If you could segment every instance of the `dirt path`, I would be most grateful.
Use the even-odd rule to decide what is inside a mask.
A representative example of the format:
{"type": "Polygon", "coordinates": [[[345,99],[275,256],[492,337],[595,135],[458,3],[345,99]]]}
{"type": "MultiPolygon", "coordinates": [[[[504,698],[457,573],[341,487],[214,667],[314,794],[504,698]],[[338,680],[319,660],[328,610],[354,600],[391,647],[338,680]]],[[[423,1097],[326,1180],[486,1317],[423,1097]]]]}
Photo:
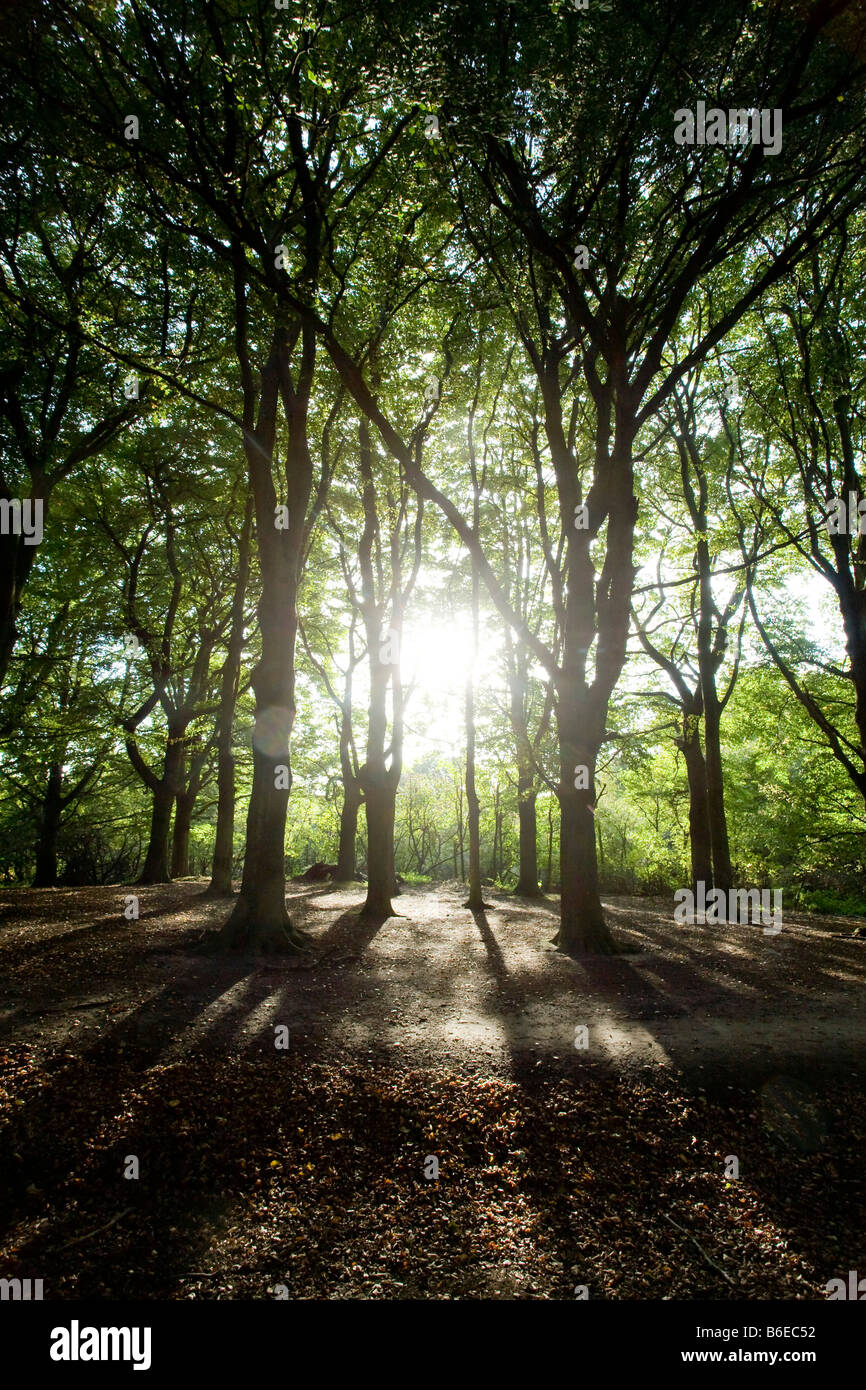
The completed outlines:
{"type": "Polygon", "coordinates": [[[735,926],[675,927],[670,903],[617,898],[606,904],[617,935],[640,950],[615,959],[572,962],[552,949],[556,903],[527,905],[494,892],[483,915],[466,911],[460,885],[401,895],[398,916],[363,934],[355,921],[361,892],[301,888],[291,909],[312,940],[305,959],[249,961],[204,954],[200,939],[226,917],[227,905],[202,902],[202,882],[140,891],[140,920],[123,917],[125,888],[0,893],[0,1269],[6,1277],[43,1277],[51,1298],[274,1298],[279,1287],[293,1298],[571,1298],[584,1285],[592,1298],[824,1298],[827,1280],[866,1266],[862,1157],[866,1123],[861,1072],[866,1055],[862,1005],[866,944],[850,937],[854,923],[788,917],[779,937],[735,926]],[[289,1027],[289,1050],[276,1050],[274,1026],[289,1027]],[[142,1164],[137,1182],[126,1181],[130,1155],[142,1164]],[[575,1029],[587,1028],[587,1048],[575,1048],[575,1029]]]}
{"type": "Polygon", "coordinates": [[[851,1070],[866,1060],[866,942],[851,938],[854,922],[788,913],[779,936],[765,936],[759,927],[724,925],[676,926],[669,901],[620,898],[606,900],[608,915],[620,940],[640,948],[635,955],[575,962],[555,952],[556,901],[530,905],[493,891],[486,911],[474,915],[463,906],[461,885],[447,885],[433,893],[409,888],[395,901],[399,914],[376,931],[359,931],[354,916],[362,889],[301,888],[292,895],[292,915],[309,932],[313,950],[305,961],[272,959],[254,964],[192,952],[195,941],[224,918],[226,906],[201,901],[202,883],[191,881],[141,892],[140,921],[123,918],[124,889],[11,891],[0,896],[1,1037],[40,1044],[144,1051],[165,1061],[202,1049],[250,1055],[274,1049],[275,1025],[288,1026],[291,1048],[314,1057],[341,1055],[401,1056],[410,1066],[460,1068],[507,1075],[546,1059],[569,1068],[663,1068],[721,1079],[818,1069],[851,1070]]]}

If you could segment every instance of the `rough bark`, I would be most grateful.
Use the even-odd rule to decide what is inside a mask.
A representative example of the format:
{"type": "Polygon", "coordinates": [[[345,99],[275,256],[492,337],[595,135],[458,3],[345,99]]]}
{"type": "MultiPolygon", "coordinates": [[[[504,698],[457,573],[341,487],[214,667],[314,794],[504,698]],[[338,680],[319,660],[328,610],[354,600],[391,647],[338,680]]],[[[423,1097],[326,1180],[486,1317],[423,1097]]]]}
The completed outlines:
{"type": "Polygon", "coordinates": [[[291,782],[289,743],[295,715],[295,646],[298,626],[297,599],[303,552],[306,513],[312,485],[312,465],[307,436],[307,417],[315,353],[315,336],[305,327],[297,391],[290,382],[288,334],[281,327],[274,331],[269,358],[262,369],[258,416],[252,429],[253,389],[247,362],[245,366],[245,447],[255,511],[261,582],[258,616],[262,651],[251,680],[256,703],[253,737],[253,782],[247,819],[245,854],[240,896],[222,932],[222,944],[229,948],[254,952],[296,952],[304,945],[304,937],[291,923],[285,899],[285,829],[291,782]],[[272,471],[278,401],[282,396],[288,424],[286,475],[289,528],[279,531],[275,524],[277,500],[272,471]]]}
{"type": "Polygon", "coordinates": [[[53,763],[50,767],[40,810],[39,834],[36,847],[36,862],[33,887],[56,887],[58,882],[58,839],[63,808],[62,787],[62,769],[60,763],[53,763]]]}
{"type": "MultiPolygon", "coordinates": [[[[38,547],[25,544],[24,536],[0,535],[0,689],[4,685],[10,660],[18,637],[16,622],[21,606],[24,589],[33,566],[38,547]]],[[[47,517],[43,514],[43,526],[47,517]]],[[[47,512],[47,500],[44,506],[47,512]]]]}
{"type": "Polygon", "coordinates": [[[509,714],[516,745],[519,838],[519,872],[515,892],[517,896],[534,897],[541,896],[538,868],[536,789],[531,746],[527,725],[526,702],[527,679],[525,655],[522,648],[516,650],[509,636],[506,645],[508,659],[509,701],[509,714]]]}
{"type": "Polygon", "coordinates": [[[554,808],[552,802],[548,809],[548,830],[547,845],[546,864],[543,888],[544,893],[550,893],[552,884],[553,841],[554,835],[554,808]]]}
{"type": "Polygon", "coordinates": [[[519,777],[518,782],[519,860],[519,874],[515,892],[518,896],[533,897],[542,896],[538,880],[537,828],[536,794],[533,779],[524,780],[519,777]]]}
{"type": "Polygon", "coordinates": [[[350,661],[344,677],[343,695],[340,704],[340,758],[343,799],[341,808],[339,845],[335,880],[347,883],[355,879],[357,868],[357,828],[359,814],[363,799],[353,735],[353,679],[355,663],[354,626],[350,634],[350,661]]]}
{"type": "Polygon", "coordinates": [[[238,570],[233,594],[230,628],[225,661],[221,674],[217,732],[217,778],[218,800],[214,852],[207,895],[212,897],[231,896],[233,891],[232,872],[234,859],[235,793],[234,720],[244,640],[245,599],[248,585],[253,515],[253,498],[248,494],[238,548],[238,570]]]}
{"type": "Polygon", "coordinates": [[[473,911],[480,911],[484,906],[481,882],[480,830],[480,806],[477,794],[475,774],[475,747],[476,735],[474,709],[474,690],[471,672],[466,684],[465,705],[466,747],[465,783],[467,806],[467,824],[469,844],[469,895],[465,905],[473,911]]]}
{"type": "Polygon", "coordinates": [[[195,803],[195,794],[187,790],[178,794],[175,799],[175,811],[172,838],[171,879],[188,877],[190,873],[190,848],[191,826],[195,803]]]}
{"type": "Polygon", "coordinates": [[[354,779],[352,784],[343,783],[343,801],[341,806],[339,844],[337,865],[334,877],[336,882],[350,882],[355,879],[357,868],[356,853],[358,820],[362,801],[360,790],[354,779]]]}
{"type": "MultiPolygon", "coordinates": [[[[636,511],[631,450],[634,433],[634,415],[608,391],[599,393],[595,478],[605,477],[603,501],[595,496],[595,482],[586,501],[590,521],[587,528],[568,527],[566,549],[565,615],[562,644],[562,667],[555,680],[557,725],[560,749],[560,844],[561,920],[555,943],[567,954],[613,954],[618,950],[606,924],[600,899],[595,824],[597,758],[605,736],[609,700],[625,662],[633,579],[633,540],[636,511]],[[590,542],[607,512],[607,545],[603,571],[596,585],[590,542]],[[587,663],[597,631],[594,679],[587,680],[587,663]],[[612,446],[610,440],[612,411],[614,415],[612,446]]],[[[548,376],[544,382],[546,426],[557,478],[561,517],[572,518],[582,501],[563,432],[558,380],[548,376]]]]}
{"type": "MultiPolygon", "coordinates": [[[[717,695],[716,675],[724,649],[726,634],[721,622],[714,641],[712,629],[713,619],[719,616],[712,594],[712,564],[706,537],[706,518],[703,510],[699,519],[703,522],[696,549],[700,581],[700,607],[698,623],[698,662],[704,721],[707,799],[714,886],[727,894],[733,882],[725,804],[721,743],[721,726],[722,704],[717,695]]],[[[700,482],[705,486],[702,473],[700,482]]]]}
{"type": "MultiPolygon", "coordinates": [[[[364,798],[367,832],[367,896],[361,913],[370,919],[383,920],[394,914],[391,899],[397,888],[393,861],[396,794],[392,770],[387,767],[386,751],[388,727],[387,698],[389,683],[395,695],[399,681],[399,669],[392,639],[383,643],[381,629],[384,607],[377,599],[374,554],[380,534],[368,423],[363,416],[359,423],[359,458],[365,523],[359,547],[362,593],[362,614],[367,645],[370,676],[370,693],[365,761],[359,771],[359,780],[364,798]]],[[[398,643],[401,635],[391,624],[398,643]]]]}
{"type": "Polygon", "coordinates": [[[180,770],[181,784],[175,799],[175,813],[172,842],[172,878],[188,877],[191,873],[190,856],[191,829],[197,798],[201,789],[203,772],[212,747],[212,740],[203,746],[193,746],[189,752],[189,770],[185,787],[183,783],[183,763],[180,770]]]}
{"type": "Polygon", "coordinates": [[[697,714],[684,714],[682,736],[677,742],[683,753],[686,766],[689,795],[689,818],[692,891],[697,895],[697,883],[703,881],[708,889],[713,886],[712,853],[707,788],[707,770],[700,739],[700,720],[697,714]]]}
{"type": "Polygon", "coordinates": [[[137,882],[142,885],[171,882],[171,875],[169,861],[169,838],[172,810],[177,795],[183,759],[185,727],[169,725],[161,779],[151,781],[152,799],[151,819],[148,845],[143,866],[137,882]]]}

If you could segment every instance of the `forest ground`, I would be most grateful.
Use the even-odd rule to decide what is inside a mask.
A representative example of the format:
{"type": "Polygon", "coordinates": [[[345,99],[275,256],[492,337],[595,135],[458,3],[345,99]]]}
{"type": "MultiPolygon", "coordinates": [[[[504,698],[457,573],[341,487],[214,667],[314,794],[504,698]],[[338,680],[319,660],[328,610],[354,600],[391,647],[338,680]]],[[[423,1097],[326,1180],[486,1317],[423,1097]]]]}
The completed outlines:
{"type": "Polygon", "coordinates": [[[47,1298],[495,1297],[594,1298],[823,1298],[826,1281],[866,1267],[866,1195],[863,1184],[866,940],[853,938],[854,920],[787,913],[778,937],[744,925],[675,926],[670,899],[607,898],[611,927],[636,953],[574,962],[553,950],[557,901],[526,902],[489,889],[483,914],[463,908],[464,885],[405,890],[379,930],[355,922],[364,889],[292,886],[290,909],[312,942],[304,958],[241,959],[207,953],[208,933],[226,918],[227,904],[202,900],[203,880],[139,889],[140,919],[124,919],[125,887],[0,891],[0,1177],[3,1181],[0,1275],[44,1278],[47,1298]],[[279,1023],[289,1028],[288,1049],[274,1046],[279,1023]],[[122,1176],[132,1154],[140,1161],[137,1180],[122,1176]],[[729,1155],[739,1159],[739,1179],[726,1178],[729,1155]],[[577,1027],[588,1028],[588,1047],[574,1047],[577,1027]],[[425,1177],[431,1155],[439,1161],[439,1178],[425,1177]]]}

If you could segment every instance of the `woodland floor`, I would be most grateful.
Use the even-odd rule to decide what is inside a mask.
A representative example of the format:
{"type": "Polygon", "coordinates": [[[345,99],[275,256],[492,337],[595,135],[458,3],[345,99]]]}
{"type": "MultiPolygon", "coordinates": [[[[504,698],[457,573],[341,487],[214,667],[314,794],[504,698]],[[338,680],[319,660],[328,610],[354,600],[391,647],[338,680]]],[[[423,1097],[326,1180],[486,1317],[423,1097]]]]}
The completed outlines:
{"type": "Polygon", "coordinates": [[[141,917],[130,923],[123,917],[124,888],[0,891],[0,1276],[43,1278],[46,1298],[275,1298],[571,1298],[582,1284],[592,1298],[823,1299],[826,1281],[866,1267],[866,1199],[862,1158],[866,1136],[866,940],[852,938],[855,921],[787,913],[779,936],[736,925],[675,926],[670,901],[613,897],[605,902],[613,932],[638,953],[576,962],[555,952],[556,900],[531,904],[491,890],[485,913],[467,911],[462,884],[404,890],[395,916],[376,931],[355,925],[363,888],[292,887],[290,911],[312,940],[304,958],[239,959],[202,953],[202,935],[225,920],[227,905],[202,901],[203,881],[140,890],[141,917]],[[278,1024],[289,1027],[289,1049],[274,1047],[278,1024]],[[139,1159],[139,1179],[122,1176],[129,1155],[139,1159]],[[724,1177],[728,1155],[739,1159],[739,1180],[724,1177]],[[439,1179],[424,1177],[430,1155],[439,1159],[439,1179]],[[588,1028],[588,1048],[573,1044],[580,1026],[588,1028]]]}

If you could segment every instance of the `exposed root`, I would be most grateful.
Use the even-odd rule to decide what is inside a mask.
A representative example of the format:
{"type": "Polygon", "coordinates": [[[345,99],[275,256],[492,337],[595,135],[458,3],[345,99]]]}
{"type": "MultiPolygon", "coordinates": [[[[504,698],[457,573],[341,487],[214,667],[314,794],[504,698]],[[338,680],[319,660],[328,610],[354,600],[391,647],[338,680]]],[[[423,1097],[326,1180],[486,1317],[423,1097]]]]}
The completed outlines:
{"type": "Polygon", "coordinates": [[[213,946],[216,951],[236,952],[256,955],[279,954],[298,954],[309,947],[309,940],[305,933],[294,927],[287,913],[282,914],[282,920],[262,920],[251,911],[247,902],[241,897],[213,946]]]}

